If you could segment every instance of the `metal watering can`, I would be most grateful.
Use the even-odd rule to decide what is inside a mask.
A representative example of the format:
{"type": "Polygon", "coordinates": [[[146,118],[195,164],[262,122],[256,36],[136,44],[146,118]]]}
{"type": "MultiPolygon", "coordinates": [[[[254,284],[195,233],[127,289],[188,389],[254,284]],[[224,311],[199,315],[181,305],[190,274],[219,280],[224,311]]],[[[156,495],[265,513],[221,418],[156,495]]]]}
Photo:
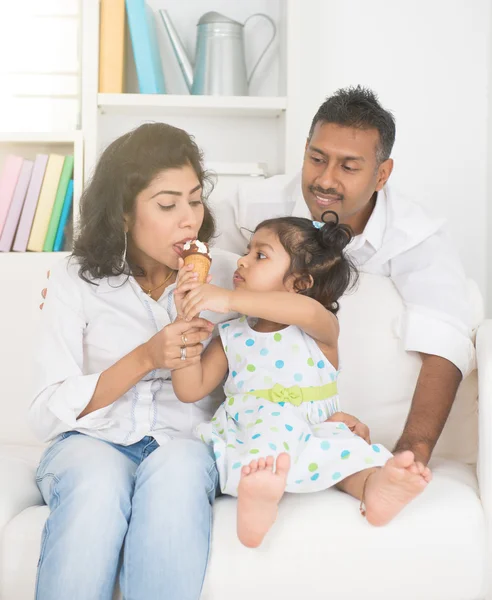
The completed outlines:
{"type": "Polygon", "coordinates": [[[196,46],[194,73],[192,65],[176,30],[166,10],[160,9],[160,14],[188,88],[193,95],[220,95],[243,96],[248,95],[249,84],[259,64],[276,37],[276,27],[274,21],[268,16],[262,13],[253,14],[243,24],[216,12],[208,12],[201,17],[197,25],[198,31],[196,46]],[[248,77],[246,70],[244,44],[244,29],[249,20],[255,17],[262,17],[269,21],[273,29],[273,34],[253,68],[248,77]]]}

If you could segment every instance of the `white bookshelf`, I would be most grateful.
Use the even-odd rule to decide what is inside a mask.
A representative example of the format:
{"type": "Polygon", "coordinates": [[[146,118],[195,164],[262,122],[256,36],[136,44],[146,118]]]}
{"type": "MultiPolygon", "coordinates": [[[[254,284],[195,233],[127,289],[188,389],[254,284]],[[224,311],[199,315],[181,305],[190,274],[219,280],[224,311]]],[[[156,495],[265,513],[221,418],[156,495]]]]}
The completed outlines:
{"type": "MultiPolygon", "coordinates": [[[[81,131],[68,131],[66,132],[0,132],[0,172],[7,155],[13,154],[33,161],[38,153],[48,154],[52,153],[64,155],[74,154],[74,189],[73,208],[74,222],[78,213],[79,202],[84,183],[84,162],[83,135],[81,131]]],[[[0,267],[5,268],[7,261],[14,265],[21,260],[30,260],[34,254],[45,254],[49,256],[45,259],[49,262],[67,253],[60,252],[56,253],[12,252],[0,252],[0,267]]]]}
{"type": "MultiPolygon", "coordinates": [[[[212,5],[206,0],[145,0],[154,13],[167,94],[139,94],[130,38],[127,34],[126,65],[126,94],[103,94],[98,92],[99,68],[99,0],[84,0],[82,7],[82,121],[84,133],[84,150],[85,178],[90,177],[101,151],[115,139],[132,128],[149,121],[162,121],[182,128],[192,134],[203,151],[206,162],[263,163],[270,174],[285,172],[291,168],[288,149],[290,141],[296,133],[296,109],[299,103],[295,80],[302,33],[297,26],[300,8],[298,0],[248,0],[232,3],[228,0],[216,0],[212,5]],[[205,11],[215,10],[241,22],[254,13],[266,13],[276,22],[278,36],[257,71],[250,87],[250,95],[242,97],[208,96],[195,96],[188,94],[158,14],[160,8],[167,9],[190,55],[194,52],[196,24],[205,11]]],[[[267,39],[269,30],[255,23],[245,31],[247,65],[249,72],[267,39]]]]}
{"type": "Polygon", "coordinates": [[[238,117],[252,117],[279,118],[287,110],[287,97],[268,97],[255,96],[240,97],[230,96],[218,97],[214,96],[168,95],[125,93],[126,94],[98,94],[98,106],[100,114],[117,113],[127,115],[131,113],[140,114],[144,111],[171,114],[175,115],[196,116],[206,117],[211,116],[238,117]]]}

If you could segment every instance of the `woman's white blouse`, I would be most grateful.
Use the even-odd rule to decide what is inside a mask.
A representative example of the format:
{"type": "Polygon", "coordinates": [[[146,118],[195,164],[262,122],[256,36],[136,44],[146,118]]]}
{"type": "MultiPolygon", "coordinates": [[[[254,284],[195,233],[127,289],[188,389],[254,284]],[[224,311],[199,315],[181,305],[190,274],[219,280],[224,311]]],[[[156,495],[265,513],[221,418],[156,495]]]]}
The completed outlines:
{"type": "MultiPolygon", "coordinates": [[[[157,302],[146,295],[132,277],[121,276],[97,280],[95,285],[84,281],[78,276],[79,264],[75,258],[61,260],[51,271],[41,322],[40,340],[37,346],[33,398],[29,411],[29,420],[36,434],[44,441],[50,441],[63,432],[74,430],[111,442],[126,445],[136,443],[145,436],[153,436],[160,445],[175,437],[192,437],[195,426],[205,420],[209,419],[223,398],[222,385],[211,395],[194,404],[181,403],[173,392],[170,370],[158,369],[149,373],[113,404],[77,419],[92,397],[101,373],[135,348],[146,341],[176,318],[174,299],[175,285],[169,286],[157,302]]],[[[237,256],[221,250],[213,250],[211,272],[214,284],[231,289],[237,256]]],[[[205,311],[201,316],[215,323],[231,319],[232,313],[221,315],[205,311]]]]}

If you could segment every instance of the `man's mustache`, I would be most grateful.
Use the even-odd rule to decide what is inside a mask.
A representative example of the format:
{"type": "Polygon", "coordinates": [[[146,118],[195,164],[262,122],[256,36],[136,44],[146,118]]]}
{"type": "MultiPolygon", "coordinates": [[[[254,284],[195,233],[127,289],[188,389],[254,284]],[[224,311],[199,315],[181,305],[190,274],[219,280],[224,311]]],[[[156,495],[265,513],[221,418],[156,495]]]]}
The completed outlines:
{"type": "Polygon", "coordinates": [[[334,188],[330,188],[326,190],[323,189],[318,187],[310,186],[309,189],[313,194],[319,193],[325,195],[331,196],[336,198],[340,201],[343,201],[344,197],[344,196],[338,193],[334,188]]]}

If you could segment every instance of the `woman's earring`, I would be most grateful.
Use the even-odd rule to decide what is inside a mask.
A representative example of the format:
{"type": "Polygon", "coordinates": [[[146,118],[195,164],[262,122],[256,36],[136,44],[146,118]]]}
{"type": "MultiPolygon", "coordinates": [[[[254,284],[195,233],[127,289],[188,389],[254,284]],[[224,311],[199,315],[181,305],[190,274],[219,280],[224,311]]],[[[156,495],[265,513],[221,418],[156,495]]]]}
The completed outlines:
{"type": "Polygon", "coordinates": [[[125,230],[124,235],[124,251],[122,257],[121,265],[120,266],[123,271],[124,269],[126,264],[127,248],[127,233],[125,230]]]}

